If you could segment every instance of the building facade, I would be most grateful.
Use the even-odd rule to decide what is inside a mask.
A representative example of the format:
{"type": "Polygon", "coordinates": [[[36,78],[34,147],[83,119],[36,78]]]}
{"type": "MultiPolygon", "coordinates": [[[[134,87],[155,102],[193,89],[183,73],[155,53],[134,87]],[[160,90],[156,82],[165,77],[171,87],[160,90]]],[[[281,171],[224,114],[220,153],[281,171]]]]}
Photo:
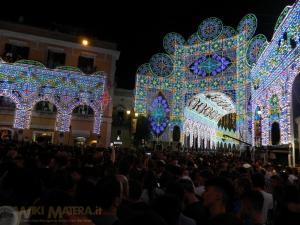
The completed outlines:
{"type": "Polygon", "coordinates": [[[134,128],[136,120],[134,110],[134,95],[133,90],[129,90],[125,89],[115,88],[114,92],[113,111],[112,131],[111,140],[113,142],[122,142],[122,147],[132,147],[133,142],[132,137],[133,139],[134,128]]]}
{"type": "Polygon", "coordinates": [[[107,147],[110,142],[114,76],[119,55],[115,44],[92,39],[88,40],[89,44],[85,46],[81,44],[82,39],[76,36],[35,28],[23,25],[4,22],[0,22],[0,54],[2,58],[0,66],[0,128],[3,133],[9,133],[14,137],[31,140],[47,138],[54,143],[62,143],[72,145],[77,142],[82,143],[98,142],[100,146],[107,147]]]}

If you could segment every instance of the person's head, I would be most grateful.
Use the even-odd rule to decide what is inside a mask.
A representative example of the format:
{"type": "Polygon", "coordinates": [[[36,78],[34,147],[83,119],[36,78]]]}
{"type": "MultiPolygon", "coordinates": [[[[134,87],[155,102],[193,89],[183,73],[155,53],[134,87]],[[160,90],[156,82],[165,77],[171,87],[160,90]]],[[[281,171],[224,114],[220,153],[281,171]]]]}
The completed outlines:
{"type": "Polygon", "coordinates": [[[233,185],[225,178],[223,177],[217,177],[207,181],[206,185],[206,189],[203,195],[203,202],[204,206],[210,209],[217,205],[223,207],[227,209],[230,208],[233,199],[234,191],[233,185]]]}
{"type": "Polygon", "coordinates": [[[272,175],[270,181],[271,181],[271,185],[272,189],[282,186],[283,182],[282,178],[281,177],[277,175],[272,175]]]}
{"type": "Polygon", "coordinates": [[[265,178],[263,174],[259,173],[256,173],[252,175],[252,179],[253,187],[255,188],[264,189],[265,187],[265,178]]]}
{"type": "Polygon", "coordinates": [[[121,200],[121,187],[120,183],[116,178],[115,176],[110,176],[104,178],[97,183],[96,190],[98,193],[98,200],[97,198],[98,203],[104,211],[105,210],[110,210],[114,208],[116,209],[119,205],[121,200]]]}
{"type": "Polygon", "coordinates": [[[194,186],[193,182],[189,179],[181,179],[178,181],[181,186],[183,189],[185,193],[189,193],[193,194],[195,193],[194,186]]]}
{"type": "Polygon", "coordinates": [[[201,186],[205,186],[206,181],[212,178],[213,176],[212,172],[209,170],[204,170],[202,171],[196,171],[194,175],[194,182],[196,186],[201,185],[201,186]]]}
{"type": "Polygon", "coordinates": [[[241,196],[245,193],[250,191],[252,188],[252,184],[251,180],[245,177],[241,177],[234,180],[234,185],[235,191],[237,195],[237,196],[241,196]]]}
{"type": "Polygon", "coordinates": [[[254,224],[260,222],[259,219],[261,219],[264,200],[262,193],[259,191],[251,191],[244,194],[241,199],[242,201],[241,216],[244,220],[244,218],[250,218],[254,224]]]}

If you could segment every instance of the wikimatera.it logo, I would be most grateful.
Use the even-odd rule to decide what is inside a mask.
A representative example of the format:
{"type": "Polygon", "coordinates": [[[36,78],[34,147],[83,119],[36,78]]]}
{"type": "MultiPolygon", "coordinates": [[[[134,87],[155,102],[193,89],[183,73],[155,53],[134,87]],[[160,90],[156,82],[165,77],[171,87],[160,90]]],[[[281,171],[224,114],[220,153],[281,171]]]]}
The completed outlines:
{"type": "Polygon", "coordinates": [[[22,222],[35,222],[40,222],[44,221],[46,222],[53,221],[64,220],[68,217],[80,218],[80,216],[94,216],[101,215],[101,208],[96,207],[95,209],[91,207],[71,206],[54,206],[56,207],[50,206],[46,207],[42,206],[18,207],[6,206],[0,206],[0,225],[4,224],[7,225],[18,225],[22,222]]]}

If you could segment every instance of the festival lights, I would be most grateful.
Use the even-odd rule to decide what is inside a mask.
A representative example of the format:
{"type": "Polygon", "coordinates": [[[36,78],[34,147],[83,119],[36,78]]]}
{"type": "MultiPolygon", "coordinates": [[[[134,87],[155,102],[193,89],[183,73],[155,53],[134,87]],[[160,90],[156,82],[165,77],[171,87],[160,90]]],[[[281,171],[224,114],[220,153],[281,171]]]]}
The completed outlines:
{"type": "MultiPolygon", "coordinates": [[[[142,65],[137,72],[135,96],[135,111],[145,115],[150,114],[149,107],[159,92],[172,94],[165,99],[170,103],[170,121],[171,129],[165,131],[171,132],[173,126],[178,125],[185,134],[190,136],[190,142],[194,142],[192,137],[201,137],[206,140],[210,139],[212,144],[229,143],[228,140],[210,138],[206,135],[219,135],[230,131],[223,131],[214,125],[215,121],[211,118],[216,108],[205,110],[204,115],[202,106],[195,106],[198,111],[188,107],[189,101],[199,94],[205,95],[214,92],[223,94],[229,98],[237,115],[236,122],[237,132],[229,135],[254,143],[255,136],[254,129],[255,118],[258,114],[254,113],[258,106],[261,112],[259,116],[262,133],[262,145],[270,145],[270,130],[273,122],[280,122],[280,144],[287,144],[293,142],[292,131],[292,87],[294,79],[300,72],[300,2],[298,1],[292,6],[284,9],[277,22],[272,40],[268,42],[265,36],[261,34],[254,36],[257,25],[257,20],[254,14],[247,14],[239,23],[236,30],[228,26],[223,26],[222,21],[214,17],[206,19],[199,25],[198,30],[185,41],[181,35],[173,32],[166,35],[162,43],[167,53],[160,53],[153,56],[148,63],[142,65]]],[[[208,101],[203,96],[200,101],[208,101]]],[[[217,111],[221,115],[225,114],[217,111]]]]}
{"type": "Polygon", "coordinates": [[[29,129],[30,127],[32,112],[36,103],[43,101],[48,101],[56,106],[57,110],[56,125],[55,130],[62,132],[67,132],[70,128],[72,113],[75,108],[80,105],[88,105],[94,110],[94,125],[93,132],[99,135],[103,108],[103,101],[102,101],[105,85],[106,77],[102,74],[98,73],[87,76],[81,72],[78,68],[70,67],[60,67],[53,70],[47,69],[42,63],[30,60],[21,60],[11,64],[1,61],[0,66],[0,96],[4,96],[10,98],[16,105],[16,109],[14,123],[14,128],[23,129],[29,129]]]}

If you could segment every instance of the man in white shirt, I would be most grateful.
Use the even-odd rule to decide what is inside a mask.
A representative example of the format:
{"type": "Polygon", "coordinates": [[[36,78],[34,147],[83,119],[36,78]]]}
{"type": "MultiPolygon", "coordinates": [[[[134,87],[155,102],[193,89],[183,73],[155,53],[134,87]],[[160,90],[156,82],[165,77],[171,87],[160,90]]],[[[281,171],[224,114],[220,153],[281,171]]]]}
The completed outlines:
{"type": "Polygon", "coordinates": [[[263,196],[264,200],[262,211],[262,223],[265,224],[267,223],[269,217],[270,218],[272,216],[272,212],[271,211],[273,208],[273,198],[272,194],[266,192],[265,189],[265,180],[264,175],[260,173],[257,173],[252,176],[252,180],[255,191],[256,190],[261,192],[263,196]]]}

